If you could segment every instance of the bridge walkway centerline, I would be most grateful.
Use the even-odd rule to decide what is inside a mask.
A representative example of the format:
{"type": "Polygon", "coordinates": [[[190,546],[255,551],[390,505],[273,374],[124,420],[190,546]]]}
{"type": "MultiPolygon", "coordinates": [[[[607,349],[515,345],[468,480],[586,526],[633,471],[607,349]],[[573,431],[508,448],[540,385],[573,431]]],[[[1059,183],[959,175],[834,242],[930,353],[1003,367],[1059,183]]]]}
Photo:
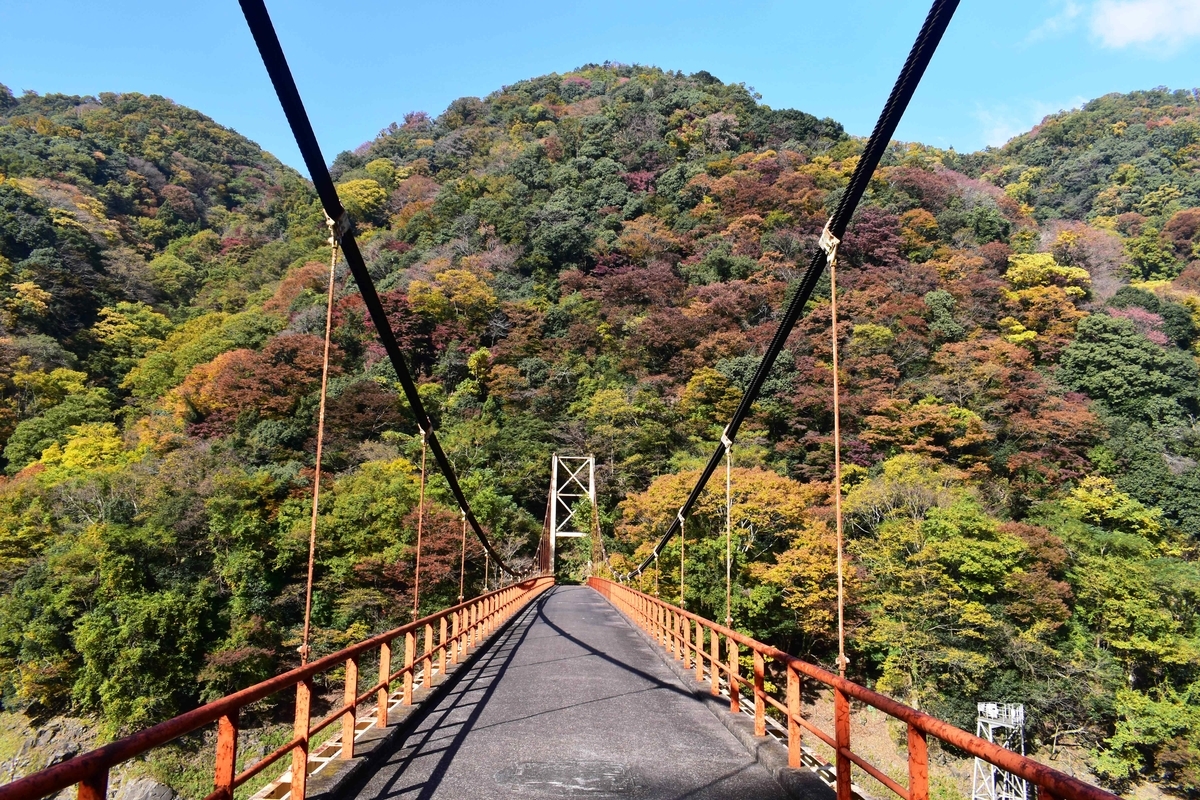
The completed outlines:
{"type": "Polygon", "coordinates": [[[771,799],[788,797],[769,771],[758,763],[694,693],[685,687],[634,626],[597,592],[583,586],[557,586],[521,612],[441,698],[424,711],[411,733],[375,762],[372,774],[342,798],[358,800],[547,797],[712,798],[771,799]]]}

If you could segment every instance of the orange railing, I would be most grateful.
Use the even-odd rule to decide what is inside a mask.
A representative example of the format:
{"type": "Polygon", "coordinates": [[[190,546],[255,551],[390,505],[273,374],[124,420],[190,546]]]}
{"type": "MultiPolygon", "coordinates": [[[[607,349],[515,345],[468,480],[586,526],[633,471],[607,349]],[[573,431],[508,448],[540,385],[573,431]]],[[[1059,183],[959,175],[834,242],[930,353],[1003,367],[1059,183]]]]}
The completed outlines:
{"type": "Polygon", "coordinates": [[[706,665],[712,695],[720,695],[723,681],[728,691],[731,713],[741,713],[740,695],[743,688],[752,693],[754,710],[754,734],[766,736],[766,705],[776,708],[786,722],[789,767],[802,767],[802,732],[808,731],[834,750],[837,800],[852,800],[852,765],[859,767],[904,800],[929,800],[928,735],[986,761],[1035,785],[1041,800],[1118,800],[1117,796],[971,734],[963,730],[716,623],[615,582],[591,576],[587,582],[647,632],[689,670],[694,666],[697,681],[704,681],[706,665]],[[850,699],[865,703],[907,725],[908,787],[902,785],[850,749],[850,699]],[[802,715],[801,700],[804,680],[813,680],[834,690],[834,734],[819,729],[802,715]],[[786,674],[786,688],[782,701],[765,690],[767,661],[786,674]],[[739,657],[743,647],[753,655],[753,677],[740,676],[739,657]]]}
{"type": "Polygon", "coordinates": [[[374,698],[377,702],[375,725],[386,728],[392,684],[402,679],[402,705],[412,705],[414,684],[420,678],[429,687],[435,674],[446,675],[447,663],[457,664],[501,624],[555,582],[553,577],[538,577],[504,587],[364,641],[92,751],[0,787],[0,800],[35,800],[78,784],[77,800],[101,800],[106,796],[109,772],[114,766],[216,722],[217,728],[214,791],[205,800],[232,800],[234,790],[289,754],[292,758],[290,798],[300,800],[305,797],[310,739],[340,720],[342,727],[340,759],[353,759],[358,707],[374,698]],[[296,691],[293,739],[240,772],[236,770],[239,710],[294,686],[296,691]],[[345,665],[344,704],[313,724],[310,714],[314,677],[345,665]],[[378,647],[380,682],[360,693],[358,678],[360,658],[378,647]],[[403,668],[391,671],[393,642],[403,637],[403,668]]]}

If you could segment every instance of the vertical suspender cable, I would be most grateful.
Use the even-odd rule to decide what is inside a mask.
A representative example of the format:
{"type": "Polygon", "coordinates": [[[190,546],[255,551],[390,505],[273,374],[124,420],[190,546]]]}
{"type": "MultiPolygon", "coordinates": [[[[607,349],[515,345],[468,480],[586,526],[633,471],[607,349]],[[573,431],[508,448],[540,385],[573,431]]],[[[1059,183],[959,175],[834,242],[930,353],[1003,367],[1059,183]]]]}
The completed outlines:
{"type": "Polygon", "coordinates": [[[654,567],[655,589],[655,596],[660,598],[659,579],[660,570],[659,572],[658,554],[654,553],[654,567]]]}
{"type": "Polygon", "coordinates": [[[317,526],[323,449],[323,436],[325,417],[331,335],[332,311],[334,295],[335,274],[338,255],[338,245],[333,220],[326,216],[326,221],[330,231],[331,258],[328,285],[324,347],[315,460],[314,484],[313,488],[307,570],[304,624],[300,652],[302,664],[308,662],[311,619],[312,596],[314,573],[316,535],[317,526]]]}
{"type": "Polygon", "coordinates": [[[845,677],[847,662],[845,653],[844,610],[843,520],[842,509],[841,453],[838,328],[836,274],[836,246],[829,261],[831,288],[831,312],[833,386],[834,486],[836,529],[838,650],[838,665],[839,675],[845,677]]]}
{"type": "Polygon", "coordinates": [[[415,560],[414,581],[413,620],[419,619],[420,565],[422,544],[426,478],[427,432],[421,427],[422,451],[420,478],[417,535],[415,560]]]}

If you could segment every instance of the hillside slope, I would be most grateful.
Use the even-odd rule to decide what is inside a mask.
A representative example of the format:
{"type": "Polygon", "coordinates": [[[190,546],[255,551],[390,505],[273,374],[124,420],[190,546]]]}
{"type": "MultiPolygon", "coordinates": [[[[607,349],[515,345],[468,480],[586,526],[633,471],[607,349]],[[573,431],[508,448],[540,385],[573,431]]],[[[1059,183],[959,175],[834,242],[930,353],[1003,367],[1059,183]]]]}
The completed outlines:
{"type": "MultiPolygon", "coordinates": [[[[1034,746],[1073,744],[1117,788],[1147,778],[1183,795],[1200,792],[1200,570],[1195,563],[1200,534],[1200,378],[1195,357],[1200,310],[1200,109],[1192,93],[1157,90],[1099,99],[995,150],[966,155],[895,143],[846,239],[838,278],[846,505],[852,527],[852,662],[858,679],[970,727],[977,699],[1027,702],[1034,746]]],[[[299,633],[328,259],[322,214],[305,182],[245,139],[159,97],[16,97],[0,90],[0,434],[7,477],[0,487],[0,663],[5,704],[37,717],[69,709],[98,716],[112,733],[161,718],[291,664],[299,633]]],[[[438,118],[415,112],[332,164],[341,197],[357,223],[365,256],[479,518],[519,560],[539,535],[551,452],[592,452],[598,460],[601,523],[615,568],[640,559],[674,514],[745,386],[862,145],[833,121],[764,106],[744,87],[652,68],[595,64],[456,101],[438,118]]],[[[735,623],[749,633],[820,661],[833,653],[829,287],[823,283],[734,449],[735,623]]],[[[327,651],[401,619],[410,605],[419,438],[357,297],[340,269],[315,604],[318,648],[327,651]]],[[[723,495],[710,494],[688,526],[688,607],[723,615],[723,495]]],[[[432,479],[421,601],[430,610],[457,596],[458,521],[444,485],[432,479]]],[[[667,569],[656,579],[665,597],[679,592],[667,569]]],[[[586,541],[561,567],[581,571],[586,541]]],[[[470,553],[472,586],[482,583],[482,562],[470,553]]]]}

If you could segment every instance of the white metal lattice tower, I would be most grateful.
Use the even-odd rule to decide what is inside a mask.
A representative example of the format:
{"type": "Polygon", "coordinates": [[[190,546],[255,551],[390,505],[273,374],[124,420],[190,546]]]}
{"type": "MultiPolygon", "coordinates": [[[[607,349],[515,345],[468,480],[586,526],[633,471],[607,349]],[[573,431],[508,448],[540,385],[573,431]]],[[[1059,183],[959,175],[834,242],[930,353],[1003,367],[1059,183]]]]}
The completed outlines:
{"type": "MultiPolygon", "coordinates": [[[[1024,723],[1025,719],[1023,704],[1005,703],[980,703],[977,707],[977,736],[1021,755],[1025,755],[1024,723]]],[[[1028,787],[1026,781],[998,768],[976,756],[974,764],[972,800],[1028,800],[1028,787]]]]}
{"type": "Polygon", "coordinates": [[[575,503],[586,497],[594,509],[596,501],[595,476],[595,462],[593,456],[562,456],[555,454],[552,461],[549,538],[549,569],[554,570],[558,538],[571,538],[591,535],[592,524],[590,518],[586,523],[575,520],[575,503]]]}

